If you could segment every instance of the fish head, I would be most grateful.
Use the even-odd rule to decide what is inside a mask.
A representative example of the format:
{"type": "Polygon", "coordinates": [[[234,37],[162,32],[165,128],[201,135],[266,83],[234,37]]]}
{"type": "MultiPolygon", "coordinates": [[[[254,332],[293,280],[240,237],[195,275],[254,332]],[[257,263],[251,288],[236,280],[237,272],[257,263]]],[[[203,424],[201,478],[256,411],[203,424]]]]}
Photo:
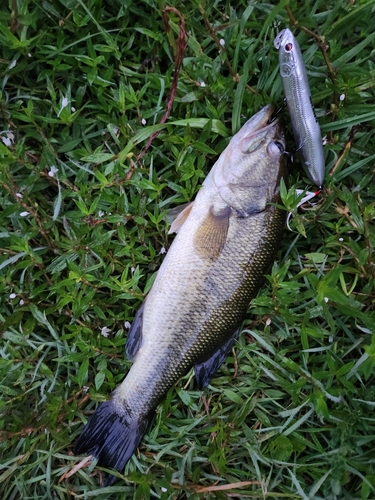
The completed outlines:
{"type": "Polygon", "coordinates": [[[301,66],[302,56],[299,45],[297,40],[289,29],[283,29],[274,40],[274,45],[279,51],[280,74],[284,78],[288,77],[293,74],[299,75],[301,66]]]}
{"type": "Polygon", "coordinates": [[[278,118],[273,119],[276,107],[269,104],[248,120],[240,130],[231,140],[228,146],[212,169],[213,180],[220,196],[226,205],[238,212],[242,216],[247,216],[265,209],[267,204],[278,199],[280,180],[285,173],[286,164],[285,151],[285,138],[283,129],[278,118]]]}

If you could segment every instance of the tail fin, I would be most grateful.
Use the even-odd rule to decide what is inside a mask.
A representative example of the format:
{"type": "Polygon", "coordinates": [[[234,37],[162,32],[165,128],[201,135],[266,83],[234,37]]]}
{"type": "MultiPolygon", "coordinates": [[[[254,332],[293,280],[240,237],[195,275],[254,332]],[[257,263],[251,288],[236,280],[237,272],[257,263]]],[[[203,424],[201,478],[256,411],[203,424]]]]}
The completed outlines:
{"type": "MultiPolygon", "coordinates": [[[[74,454],[88,453],[98,459],[98,464],[107,468],[113,468],[122,473],[126,464],[131,457],[145,433],[153,415],[153,412],[139,419],[135,420],[131,418],[131,412],[124,407],[119,408],[115,401],[112,399],[101,404],[84,428],[75,445],[74,454]]],[[[106,483],[107,487],[116,481],[115,476],[108,476],[106,483]]]]}

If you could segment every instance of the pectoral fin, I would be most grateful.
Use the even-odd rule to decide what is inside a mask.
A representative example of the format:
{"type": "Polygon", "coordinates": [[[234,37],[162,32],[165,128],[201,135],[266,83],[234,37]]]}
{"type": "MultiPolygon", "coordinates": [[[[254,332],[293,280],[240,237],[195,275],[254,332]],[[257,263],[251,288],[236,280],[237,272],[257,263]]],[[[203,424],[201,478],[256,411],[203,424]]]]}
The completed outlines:
{"type": "Polygon", "coordinates": [[[208,359],[204,362],[194,366],[195,375],[197,383],[198,389],[202,390],[207,387],[211,379],[215,373],[224,361],[234,345],[238,337],[240,329],[237,329],[227,342],[219,349],[208,359]]]}
{"type": "Polygon", "coordinates": [[[220,254],[225,244],[229,227],[229,221],[232,211],[230,207],[226,207],[219,212],[215,213],[212,206],[196,233],[194,240],[194,245],[198,255],[203,258],[217,259],[220,254]]]}
{"type": "Polygon", "coordinates": [[[137,312],[131,327],[128,334],[126,346],[126,353],[129,360],[133,361],[137,354],[141,346],[142,342],[143,311],[145,304],[145,300],[139,308],[137,312]]]}
{"type": "Polygon", "coordinates": [[[168,211],[167,219],[171,224],[170,231],[169,229],[168,234],[175,232],[176,234],[180,230],[190,213],[194,202],[190,202],[174,208],[168,211]]]}

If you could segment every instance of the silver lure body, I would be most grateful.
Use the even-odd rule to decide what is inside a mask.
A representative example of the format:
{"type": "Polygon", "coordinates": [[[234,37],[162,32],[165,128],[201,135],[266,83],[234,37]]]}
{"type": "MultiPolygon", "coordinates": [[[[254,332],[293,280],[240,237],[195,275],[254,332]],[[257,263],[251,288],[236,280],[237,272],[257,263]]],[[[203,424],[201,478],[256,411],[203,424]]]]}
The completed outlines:
{"type": "Polygon", "coordinates": [[[304,170],[313,183],[321,187],[324,181],[325,167],[325,162],[320,129],[312,102],[310,90],[306,71],[299,45],[295,37],[289,29],[283,29],[275,39],[274,45],[279,51],[280,74],[281,74],[284,92],[290,116],[294,135],[296,141],[297,147],[300,152],[304,170]]]}

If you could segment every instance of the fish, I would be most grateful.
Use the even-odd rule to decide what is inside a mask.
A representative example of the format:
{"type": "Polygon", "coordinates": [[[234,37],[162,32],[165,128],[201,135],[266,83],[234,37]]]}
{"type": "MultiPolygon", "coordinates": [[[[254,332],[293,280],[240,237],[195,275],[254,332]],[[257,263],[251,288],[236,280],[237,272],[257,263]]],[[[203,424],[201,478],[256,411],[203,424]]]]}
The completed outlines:
{"type": "MultiPolygon", "coordinates": [[[[185,207],[172,224],[171,231],[177,234],[164,259],[151,289],[137,312],[127,337],[126,354],[133,363],[125,379],[114,391],[109,400],[101,403],[84,428],[75,445],[75,455],[86,453],[98,459],[99,465],[122,472],[149,427],[157,408],[167,391],[194,366],[198,389],[205,388],[234,345],[250,302],[262,285],[265,274],[274,260],[285,225],[286,213],[280,206],[280,182],[287,179],[287,166],[284,131],[279,118],[273,119],[275,106],[267,105],[245,123],[238,133],[234,135],[205,179],[194,201],[185,207]]],[[[113,484],[116,478],[112,475],[107,478],[107,485],[113,484]]]]}
{"type": "Polygon", "coordinates": [[[279,56],[280,72],[286,101],[292,125],[293,133],[296,141],[297,149],[300,153],[303,167],[310,180],[321,189],[324,183],[325,167],[325,161],[321,133],[313,104],[305,66],[300,48],[297,40],[289,29],[283,29],[276,37],[274,41],[274,45],[279,51],[279,56]]]}

